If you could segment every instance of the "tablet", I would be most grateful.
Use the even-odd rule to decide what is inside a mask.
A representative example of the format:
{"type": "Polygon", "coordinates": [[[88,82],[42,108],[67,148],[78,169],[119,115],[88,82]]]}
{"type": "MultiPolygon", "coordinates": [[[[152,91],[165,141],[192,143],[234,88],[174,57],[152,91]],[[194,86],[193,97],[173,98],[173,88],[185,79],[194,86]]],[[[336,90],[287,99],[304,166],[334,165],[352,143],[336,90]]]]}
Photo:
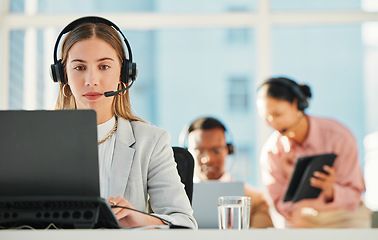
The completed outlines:
{"type": "Polygon", "coordinates": [[[310,180],[313,175],[315,171],[326,173],[323,169],[323,165],[333,166],[334,161],[337,155],[333,153],[328,153],[326,154],[314,155],[310,156],[302,157],[297,160],[293,174],[290,181],[289,186],[286,193],[284,198],[284,202],[289,201],[295,202],[299,201],[303,199],[313,199],[318,197],[321,191],[321,189],[314,187],[310,185],[310,180]]]}

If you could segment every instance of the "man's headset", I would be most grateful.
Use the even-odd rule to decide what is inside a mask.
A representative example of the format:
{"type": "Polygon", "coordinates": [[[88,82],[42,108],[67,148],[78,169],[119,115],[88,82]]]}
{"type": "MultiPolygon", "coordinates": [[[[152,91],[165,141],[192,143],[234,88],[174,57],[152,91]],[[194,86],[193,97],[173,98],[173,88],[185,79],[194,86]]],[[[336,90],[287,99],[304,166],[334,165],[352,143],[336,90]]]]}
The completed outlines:
{"type": "MultiPolygon", "coordinates": [[[[214,118],[207,117],[206,120],[209,119],[215,123],[214,126],[212,126],[208,128],[197,128],[194,130],[200,129],[204,130],[208,130],[221,127],[224,131],[225,136],[227,145],[228,155],[232,155],[235,151],[234,145],[230,139],[233,137],[229,136],[230,134],[224,124],[221,123],[221,122],[214,118]]],[[[183,129],[179,137],[179,145],[184,148],[187,149],[187,139],[191,129],[193,128],[193,126],[198,119],[197,119],[188,126],[183,129]]]]}
{"type": "Polygon", "coordinates": [[[92,23],[96,24],[98,23],[102,23],[114,28],[122,36],[125,43],[128,51],[128,55],[129,59],[125,58],[122,60],[121,75],[120,80],[128,86],[118,91],[112,91],[103,93],[106,97],[113,96],[130,88],[136,79],[137,73],[137,68],[136,64],[132,60],[132,53],[130,45],[126,38],[122,32],[117,25],[106,19],[100,17],[94,16],[88,16],[76,20],[67,25],[60,33],[56,41],[53,58],[54,58],[54,64],[51,64],[50,75],[54,82],[59,82],[63,84],[67,83],[64,72],[64,67],[62,63],[62,59],[58,60],[57,55],[58,46],[61,39],[63,35],[73,30],[80,25],[84,23],[92,23]]]}
{"type": "Polygon", "coordinates": [[[309,105],[309,99],[308,99],[300,88],[298,84],[294,83],[292,83],[289,79],[280,77],[281,78],[272,78],[264,82],[260,87],[260,88],[266,84],[273,83],[273,84],[276,83],[280,84],[291,90],[297,98],[298,100],[297,104],[298,110],[302,111],[306,109],[309,105]]]}

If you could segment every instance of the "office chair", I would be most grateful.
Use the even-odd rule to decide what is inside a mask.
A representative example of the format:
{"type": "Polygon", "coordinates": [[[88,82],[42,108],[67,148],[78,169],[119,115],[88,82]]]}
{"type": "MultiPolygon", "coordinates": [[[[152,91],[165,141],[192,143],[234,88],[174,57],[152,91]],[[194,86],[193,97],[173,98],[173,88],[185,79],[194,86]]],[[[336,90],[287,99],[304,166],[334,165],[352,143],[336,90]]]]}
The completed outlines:
{"type": "Polygon", "coordinates": [[[183,148],[179,147],[172,147],[174,154],[174,158],[177,164],[177,169],[181,179],[181,182],[184,184],[186,193],[189,199],[190,203],[192,203],[193,185],[194,163],[194,159],[190,152],[187,150],[183,148]]]}

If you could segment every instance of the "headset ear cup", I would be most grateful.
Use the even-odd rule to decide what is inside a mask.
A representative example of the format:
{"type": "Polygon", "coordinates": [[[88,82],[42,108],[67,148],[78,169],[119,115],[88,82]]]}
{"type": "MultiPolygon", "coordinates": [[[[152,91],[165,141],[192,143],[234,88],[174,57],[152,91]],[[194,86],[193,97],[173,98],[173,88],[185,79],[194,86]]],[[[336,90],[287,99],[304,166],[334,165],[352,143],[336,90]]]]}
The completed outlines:
{"type": "Polygon", "coordinates": [[[302,99],[298,98],[298,110],[303,111],[308,107],[308,103],[307,99],[302,99]]]}
{"type": "Polygon", "coordinates": [[[135,81],[137,77],[137,68],[136,63],[132,62],[131,64],[131,68],[130,77],[133,81],[135,81]]]}
{"type": "Polygon", "coordinates": [[[127,75],[128,69],[128,61],[127,59],[123,59],[121,70],[120,81],[126,84],[130,81],[129,80],[127,75]]]}
{"type": "Polygon", "coordinates": [[[50,76],[54,82],[58,82],[57,78],[56,69],[56,64],[51,64],[50,67],[50,76]]]}
{"type": "Polygon", "coordinates": [[[130,60],[124,59],[122,63],[121,76],[121,81],[125,83],[125,84],[129,84],[130,82],[135,80],[136,78],[136,64],[129,61],[130,60]]]}
{"type": "Polygon", "coordinates": [[[55,82],[59,82],[63,84],[67,83],[66,78],[65,80],[64,68],[62,64],[62,60],[60,58],[57,63],[53,64],[51,64],[50,73],[50,75],[53,81],[55,82]]]}
{"type": "Polygon", "coordinates": [[[230,155],[234,153],[234,147],[232,143],[227,143],[228,155],[230,155]]]}

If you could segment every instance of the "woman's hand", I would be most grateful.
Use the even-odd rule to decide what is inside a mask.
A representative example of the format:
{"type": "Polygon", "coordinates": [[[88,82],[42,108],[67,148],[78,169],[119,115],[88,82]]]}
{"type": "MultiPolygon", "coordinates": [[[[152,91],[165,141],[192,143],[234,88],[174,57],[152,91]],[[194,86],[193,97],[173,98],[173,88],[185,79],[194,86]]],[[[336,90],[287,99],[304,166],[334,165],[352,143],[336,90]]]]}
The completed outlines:
{"type": "MultiPolygon", "coordinates": [[[[164,225],[165,223],[159,219],[156,218],[152,216],[128,209],[126,209],[119,207],[115,207],[113,208],[112,208],[114,213],[118,220],[121,227],[138,227],[156,225],[164,225]]],[[[121,206],[130,208],[135,209],[128,201],[121,196],[117,196],[116,198],[110,196],[107,200],[110,204],[112,206],[121,206]]]]}
{"type": "Polygon", "coordinates": [[[334,169],[330,166],[324,165],[323,168],[327,174],[318,171],[314,172],[314,177],[311,178],[310,181],[311,186],[316,187],[322,189],[322,190],[327,202],[332,202],[334,197],[334,193],[335,175],[334,169]]]}

